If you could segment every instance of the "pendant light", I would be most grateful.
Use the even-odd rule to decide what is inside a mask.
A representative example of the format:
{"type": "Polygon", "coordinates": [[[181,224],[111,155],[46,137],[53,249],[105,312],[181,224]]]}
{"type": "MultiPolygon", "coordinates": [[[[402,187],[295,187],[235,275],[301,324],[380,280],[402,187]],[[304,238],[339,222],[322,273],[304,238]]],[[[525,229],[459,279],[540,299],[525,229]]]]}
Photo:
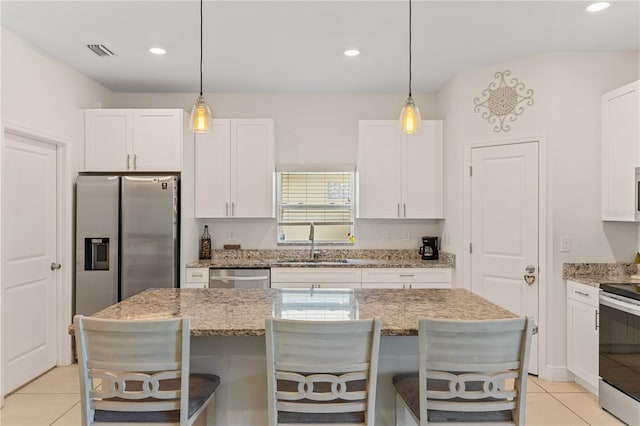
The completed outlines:
{"type": "Polygon", "coordinates": [[[401,111],[399,122],[401,131],[407,134],[412,134],[419,133],[421,129],[421,119],[420,112],[417,106],[416,106],[412,97],[412,47],[411,49],[412,41],[412,2],[409,0],[409,92],[408,97],[401,111]]]}
{"type": "Polygon", "coordinates": [[[202,82],[203,78],[202,68],[203,58],[203,0],[200,0],[200,94],[195,103],[192,109],[190,119],[190,130],[196,133],[207,133],[210,129],[212,117],[211,111],[209,107],[206,103],[203,96],[202,82]]]}

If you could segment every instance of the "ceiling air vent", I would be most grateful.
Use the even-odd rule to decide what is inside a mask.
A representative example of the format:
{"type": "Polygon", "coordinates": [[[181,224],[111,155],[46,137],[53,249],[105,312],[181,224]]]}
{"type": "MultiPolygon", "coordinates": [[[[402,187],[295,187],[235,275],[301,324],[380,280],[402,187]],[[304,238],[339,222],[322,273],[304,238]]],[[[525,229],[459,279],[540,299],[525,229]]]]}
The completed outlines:
{"type": "Polygon", "coordinates": [[[88,44],[87,47],[98,56],[103,57],[107,57],[116,55],[112,52],[112,51],[105,46],[101,44],[88,44]]]}

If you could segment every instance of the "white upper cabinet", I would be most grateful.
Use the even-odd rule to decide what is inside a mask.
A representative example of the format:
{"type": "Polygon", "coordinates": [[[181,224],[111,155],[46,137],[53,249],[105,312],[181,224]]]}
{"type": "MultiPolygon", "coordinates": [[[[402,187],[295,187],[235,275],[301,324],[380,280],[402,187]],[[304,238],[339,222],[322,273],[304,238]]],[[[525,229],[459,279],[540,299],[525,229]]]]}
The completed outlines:
{"type": "Polygon", "coordinates": [[[215,119],[213,125],[213,129],[210,133],[197,135],[195,143],[195,216],[202,218],[222,218],[226,217],[247,218],[274,218],[274,184],[275,162],[274,123],[272,119],[215,119]]]}
{"type": "Polygon", "coordinates": [[[186,112],[178,109],[91,109],[85,111],[85,171],[180,171],[182,162],[182,146],[186,125],[186,112]]]}
{"type": "Polygon", "coordinates": [[[422,123],[423,129],[421,133],[416,135],[401,134],[397,120],[361,120],[359,124],[359,134],[357,172],[358,190],[357,218],[443,218],[443,122],[430,120],[422,123]]]}
{"type": "Polygon", "coordinates": [[[602,219],[608,221],[635,221],[636,205],[635,168],[640,166],[640,82],[637,81],[603,95],[602,100],[602,219]]]}

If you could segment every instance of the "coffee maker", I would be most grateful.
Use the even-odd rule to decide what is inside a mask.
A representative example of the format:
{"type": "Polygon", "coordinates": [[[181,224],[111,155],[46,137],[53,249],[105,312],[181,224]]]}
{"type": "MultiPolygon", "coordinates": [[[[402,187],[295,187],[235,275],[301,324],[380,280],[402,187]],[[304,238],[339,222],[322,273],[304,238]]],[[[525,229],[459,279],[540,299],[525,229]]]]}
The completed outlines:
{"type": "Polygon", "coordinates": [[[423,260],[438,260],[438,237],[426,236],[422,236],[423,245],[419,249],[419,254],[421,254],[423,260]]]}

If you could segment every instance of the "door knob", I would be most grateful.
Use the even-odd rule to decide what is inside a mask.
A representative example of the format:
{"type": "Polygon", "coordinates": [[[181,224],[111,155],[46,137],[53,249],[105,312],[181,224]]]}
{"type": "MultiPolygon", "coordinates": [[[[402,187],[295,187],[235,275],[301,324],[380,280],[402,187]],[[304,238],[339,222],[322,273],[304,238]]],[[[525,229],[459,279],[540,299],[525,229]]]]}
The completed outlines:
{"type": "Polygon", "coordinates": [[[57,263],[51,263],[50,268],[52,271],[55,270],[61,269],[61,264],[57,263]]]}
{"type": "Polygon", "coordinates": [[[526,273],[528,274],[532,274],[534,273],[536,269],[535,266],[531,265],[527,265],[525,268],[526,273]]]}

